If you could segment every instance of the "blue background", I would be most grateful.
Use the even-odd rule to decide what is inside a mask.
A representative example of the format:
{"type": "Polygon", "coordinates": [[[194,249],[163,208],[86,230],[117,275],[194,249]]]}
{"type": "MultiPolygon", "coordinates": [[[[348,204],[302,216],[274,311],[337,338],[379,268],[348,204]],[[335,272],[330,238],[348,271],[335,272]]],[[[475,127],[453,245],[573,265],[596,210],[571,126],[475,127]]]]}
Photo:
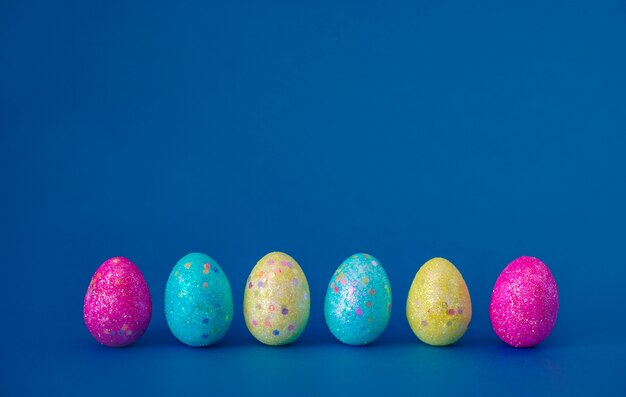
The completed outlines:
{"type": "Polygon", "coordinates": [[[2,1],[0,7],[0,248],[2,268],[0,338],[0,394],[107,395],[136,392],[173,395],[244,393],[308,395],[358,393],[498,393],[623,394],[626,390],[623,298],[626,183],[626,4],[622,1],[443,1],[388,4],[318,1],[292,2],[179,2],[2,1]],[[179,344],[165,325],[162,297],[169,272],[180,257],[193,250],[209,254],[223,267],[233,286],[236,315],[229,333],[220,344],[204,350],[179,344]],[[241,309],[245,279],[257,260],[274,249],[290,253],[305,270],[313,294],[309,327],[295,344],[281,348],[262,347],[246,330],[241,309]],[[537,256],[550,266],[559,286],[561,309],[553,334],[537,348],[520,350],[507,347],[492,332],[487,311],[491,290],[500,270],[519,255],[537,256]],[[355,252],[370,252],[383,263],[392,283],[394,307],[388,329],[369,347],[347,347],[334,340],[323,321],[323,300],[328,280],[342,261],[355,252]],[[153,296],[153,319],[145,336],[131,348],[111,349],[97,345],[82,322],[83,297],[93,272],[107,257],[126,255],[142,269],[153,296]],[[403,316],[406,295],[417,268],[434,255],[446,257],[460,269],[471,291],[475,316],[465,337],[453,347],[435,349],[417,341],[403,316]]]}

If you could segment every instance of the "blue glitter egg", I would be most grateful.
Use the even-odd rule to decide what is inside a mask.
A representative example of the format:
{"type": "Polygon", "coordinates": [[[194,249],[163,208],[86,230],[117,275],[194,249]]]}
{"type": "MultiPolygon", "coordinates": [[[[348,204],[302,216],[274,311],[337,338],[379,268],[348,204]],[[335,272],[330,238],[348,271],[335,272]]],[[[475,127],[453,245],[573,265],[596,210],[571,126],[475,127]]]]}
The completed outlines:
{"type": "Polygon", "coordinates": [[[200,253],[190,253],[179,260],[173,269],[167,281],[165,293],[165,314],[168,325],[173,334],[182,342],[191,346],[208,346],[218,341],[225,335],[231,324],[233,313],[233,303],[230,283],[219,265],[207,255],[200,253]]]}
{"type": "Polygon", "coordinates": [[[389,280],[385,271],[378,260],[369,254],[355,254],[344,261],[336,271],[330,281],[326,295],[324,310],[326,322],[332,334],[343,343],[354,345],[365,345],[377,339],[386,328],[390,318],[392,298],[389,280]]]}

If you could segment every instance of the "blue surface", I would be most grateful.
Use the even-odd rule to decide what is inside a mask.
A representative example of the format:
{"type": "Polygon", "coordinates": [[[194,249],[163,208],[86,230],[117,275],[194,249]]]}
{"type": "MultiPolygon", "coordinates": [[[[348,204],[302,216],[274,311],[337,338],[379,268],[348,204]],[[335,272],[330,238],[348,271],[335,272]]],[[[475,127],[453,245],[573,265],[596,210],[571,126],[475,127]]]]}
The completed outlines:
{"type": "Polygon", "coordinates": [[[388,5],[323,1],[247,4],[231,1],[220,4],[151,2],[51,2],[3,1],[0,6],[0,247],[2,262],[0,349],[0,395],[100,395],[225,393],[304,394],[386,393],[389,388],[407,393],[540,394],[625,395],[626,379],[623,307],[626,152],[626,2],[590,1],[451,1],[388,5]],[[235,314],[230,332],[217,345],[200,350],[183,345],[166,329],[162,296],[170,270],[183,254],[205,251],[223,267],[233,287],[235,314]],[[310,324],[297,343],[277,349],[260,345],[246,330],[241,309],[245,279],[257,260],[272,250],[286,251],[300,263],[309,280],[312,302],[310,324]],[[488,300],[499,271],[520,254],[538,256],[550,267],[559,285],[561,308],[553,334],[535,349],[516,350],[501,343],[490,328],[488,300]],[[395,306],[386,333],[368,347],[350,347],[337,342],[324,325],[323,302],[327,281],[342,260],[356,252],[368,252],[380,259],[391,281],[395,306]],[[92,273],[105,259],[118,255],[129,257],[142,269],[154,297],[154,318],[144,337],[131,348],[111,349],[97,345],[82,322],[82,303],[92,273]],[[403,303],[416,270],[432,256],[445,256],[461,270],[473,298],[474,318],[463,340],[450,348],[434,348],[418,342],[405,320],[403,303]]]}

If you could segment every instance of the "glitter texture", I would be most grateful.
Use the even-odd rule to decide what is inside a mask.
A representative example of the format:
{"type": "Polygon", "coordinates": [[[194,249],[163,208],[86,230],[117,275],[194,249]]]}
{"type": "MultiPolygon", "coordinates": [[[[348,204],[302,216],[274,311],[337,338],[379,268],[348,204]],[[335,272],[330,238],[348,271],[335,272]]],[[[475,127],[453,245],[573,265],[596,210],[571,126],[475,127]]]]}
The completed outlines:
{"type": "Polygon", "coordinates": [[[385,271],[378,260],[369,254],[355,254],[344,261],[334,273],[329,283],[325,300],[324,311],[326,322],[332,334],[341,342],[352,345],[364,345],[370,343],[379,337],[386,328],[390,318],[392,298],[389,280],[385,271]]]}
{"type": "Polygon", "coordinates": [[[548,267],[539,259],[527,256],[523,256],[516,259],[507,266],[498,277],[493,290],[490,306],[490,316],[492,325],[495,332],[504,342],[515,347],[528,347],[536,345],[542,341],[551,333],[556,321],[558,309],[558,292],[556,283],[548,267]]]}
{"type": "Polygon", "coordinates": [[[210,256],[200,253],[190,253],[179,260],[172,270],[166,285],[165,296],[165,314],[168,326],[176,338],[189,346],[208,346],[220,340],[226,333],[231,325],[233,314],[233,304],[231,286],[225,274],[217,263],[210,256]]]}
{"type": "Polygon", "coordinates": [[[471,300],[467,286],[461,274],[454,265],[444,258],[433,258],[424,264],[417,273],[408,294],[406,313],[408,321],[413,331],[419,339],[428,344],[438,346],[449,345],[454,343],[464,335],[471,320],[472,314],[471,300]]]}
{"type": "Polygon", "coordinates": [[[282,345],[290,343],[296,340],[305,328],[308,321],[310,309],[309,290],[308,283],[304,273],[296,261],[288,255],[280,252],[273,252],[263,257],[253,269],[247,280],[244,295],[244,315],[247,327],[253,336],[264,344],[271,345],[282,345]]]}
{"type": "Polygon", "coordinates": [[[128,259],[121,257],[114,257],[104,262],[97,270],[91,280],[84,299],[84,321],[89,331],[97,341],[106,346],[117,347],[130,345],[139,339],[148,327],[151,318],[152,304],[148,287],[139,269],[128,259]]]}

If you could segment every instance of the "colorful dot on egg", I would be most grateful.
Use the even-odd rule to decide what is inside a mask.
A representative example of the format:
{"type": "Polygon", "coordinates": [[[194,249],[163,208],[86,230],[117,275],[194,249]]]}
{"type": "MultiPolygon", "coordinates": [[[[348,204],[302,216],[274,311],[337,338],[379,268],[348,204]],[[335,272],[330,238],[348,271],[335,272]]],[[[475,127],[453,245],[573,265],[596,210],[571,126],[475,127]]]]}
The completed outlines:
{"type": "Polygon", "coordinates": [[[421,323],[422,326],[425,327],[428,325],[428,322],[424,320],[422,320],[421,323]]]}
{"type": "Polygon", "coordinates": [[[367,301],[366,303],[366,307],[370,308],[372,307],[372,303],[371,301],[367,301]]]}
{"type": "Polygon", "coordinates": [[[258,321],[255,319],[253,319],[252,322],[253,325],[256,326],[258,325],[258,321]]]}
{"type": "Polygon", "coordinates": [[[210,269],[211,269],[211,267],[210,263],[205,263],[203,266],[203,272],[204,274],[208,274],[210,269]]]}
{"type": "Polygon", "coordinates": [[[252,282],[249,282],[248,287],[250,290],[253,286],[252,282]]]}
{"type": "Polygon", "coordinates": [[[190,269],[191,265],[191,262],[188,262],[184,264],[184,266],[186,269],[190,269]]]}
{"type": "Polygon", "coordinates": [[[361,308],[357,308],[356,310],[356,314],[359,316],[360,316],[364,313],[363,312],[361,308]]]}
{"type": "Polygon", "coordinates": [[[208,288],[208,282],[203,282],[202,285],[203,288],[208,288]]]}
{"type": "Polygon", "coordinates": [[[287,308],[283,308],[281,312],[283,315],[287,315],[289,311],[288,310],[287,308]]]}
{"type": "Polygon", "coordinates": [[[202,323],[206,324],[210,321],[209,320],[208,318],[204,318],[202,321],[202,323]]]}
{"type": "Polygon", "coordinates": [[[276,336],[278,336],[280,333],[280,331],[276,329],[274,330],[273,330],[272,334],[276,336]]]}
{"type": "Polygon", "coordinates": [[[369,294],[371,295],[375,295],[375,291],[373,288],[369,290],[369,294]]]}
{"type": "Polygon", "coordinates": [[[375,267],[379,265],[378,264],[377,262],[373,260],[372,262],[371,260],[371,264],[375,267]]]}
{"type": "Polygon", "coordinates": [[[295,327],[294,324],[289,324],[288,329],[287,327],[288,331],[293,331],[295,327]]]}
{"type": "Polygon", "coordinates": [[[451,316],[455,315],[456,311],[453,309],[448,309],[447,314],[451,316]]]}
{"type": "Polygon", "coordinates": [[[369,282],[369,278],[367,277],[363,277],[362,279],[362,283],[364,284],[368,284],[369,282]]]}
{"type": "Polygon", "coordinates": [[[272,304],[269,305],[269,310],[273,312],[275,310],[275,306],[272,304]]]}

